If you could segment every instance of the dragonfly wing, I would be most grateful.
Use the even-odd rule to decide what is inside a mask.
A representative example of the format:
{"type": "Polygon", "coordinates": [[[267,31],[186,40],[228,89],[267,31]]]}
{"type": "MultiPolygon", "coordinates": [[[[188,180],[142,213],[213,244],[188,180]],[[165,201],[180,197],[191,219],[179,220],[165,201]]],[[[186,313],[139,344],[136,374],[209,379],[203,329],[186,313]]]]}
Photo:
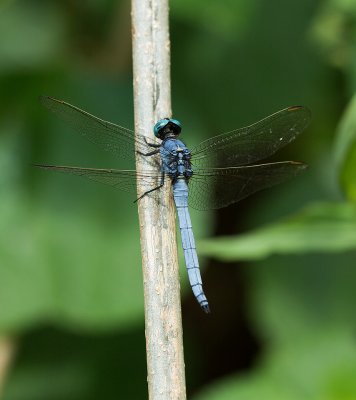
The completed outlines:
{"type": "Polygon", "coordinates": [[[237,202],[260,190],[273,186],[289,179],[295,176],[307,167],[306,164],[292,161],[281,162],[228,168],[214,168],[201,170],[197,169],[189,182],[189,205],[193,208],[199,210],[218,209],[237,202]]]}
{"type": "Polygon", "coordinates": [[[268,157],[272,155],[278,150],[292,141],[304,130],[310,121],[311,115],[309,109],[301,106],[293,106],[275,113],[252,125],[219,135],[204,141],[194,149],[192,151],[192,162],[193,166],[199,168],[208,167],[229,167],[249,164],[268,157]]]}
{"type": "Polygon", "coordinates": [[[73,167],[65,166],[43,165],[34,165],[38,168],[69,174],[85,177],[90,180],[105,184],[116,188],[125,191],[137,194],[137,180],[140,180],[140,187],[143,191],[143,193],[138,193],[139,196],[145,192],[158,186],[161,181],[161,174],[156,172],[152,173],[147,172],[143,173],[139,173],[133,170],[98,169],[90,168],[73,167]]]}
{"type": "Polygon", "coordinates": [[[104,150],[112,152],[127,159],[135,160],[135,149],[145,153],[148,148],[143,136],[135,136],[134,132],[126,128],[117,125],[94,116],[72,105],[61,100],[46,96],[41,96],[40,101],[44,106],[68,123],[78,132],[90,141],[102,147],[104,150]]]}

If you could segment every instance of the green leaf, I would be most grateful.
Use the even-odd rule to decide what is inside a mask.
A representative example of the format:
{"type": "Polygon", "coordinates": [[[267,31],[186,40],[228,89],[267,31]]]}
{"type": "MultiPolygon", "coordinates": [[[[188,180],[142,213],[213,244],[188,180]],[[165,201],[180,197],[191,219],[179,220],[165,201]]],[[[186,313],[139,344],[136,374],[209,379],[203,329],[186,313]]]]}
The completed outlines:
{"type": "Polygon", "coordinates": [[[337,139],[335,147],[335,156],[338,168],[339,179],[342,187],[348,199],[354,202],[356,201],[356,122],[356,94],[355,94],[345,112],[337,130],[337,139]]]}
{"type": "Polygon", "coordinates": [[[48,182],[52,182],[52,188],[43,184],[35,201],[24,191],[19,179],[20,172],[17,158],[16,129],[9,124],[5,130],[8,134],[2,137],[0,149],[0,166],[4,172],[0,178],[0,216],[2,236],[0,242],[0,303],[4,305],[0,310],[0,331],[5,332],[27,328],[40,322],[49,321],[54,324],[89,331],[105,330],[119,326],[125,328],[142,320],[143,312],[143,293],[137,210],[128,197],[100,186],[102,190],[98,191],[94,186],[92,193],[85,192],[93,185],[80,179],[81,185],[74,196],[70,196],[75,186],[80,185],[77,180],[64,177],[65,186],[61,187],[61,181],[54,176],[47,176],[48,182]]]}
{"type": "Polygon", "coordinates": [[[354,1],[350,0],[327,0],[321,4],[315,16],[311,31],[312,37],[316,43],[320,52],[324,53],[328,60],[332,65],[345,70],[351,70],[352,74],[353,64],[352,60],[355,49],[355,29],[356,5],[354,1]]]}
{"type": "Polygon", "coordinates": [[[198,246],[200,254],[224,260],[259,260],[274,254],[299,254],[311,252],[340,252],[356,248],[356,208],[353,204],[341,203],[320,203],[308,207],[296,215],[276,223],[243,235],[218,238],[201,241],[198,246]]]}
{"type": "Polygon", "coordinates": [[[51,210],[35,207],[29,208],[13,197],[7,199],[3,197],[0,217],[6,234],[0,244],[0,301],[7,306],[0,309],[0,330],[5,331],[30,326],[39,321],[49,321],[64,326],[75,326],[83,330],[94,331],[141,321],[143,310],[143,295],[138,230],[137,224],[134,223],[136,210],[125,214],[131,218],[131,224],[125,224],[125,229],[108,227],[75,208],[70,212],[64,212],[56,207],[51,210]]]}
{"type": "Polygon", "coordinates": [[[351,400],[356,398],[356,382],[354,378],[354,372],[356,368],[356,359],[354,353],[354,340],[349,332],[337,329],[333,331],[315,332],[311,337],[303,336],[296,342],[290,342],[287,346],[273,350],[254,371],[252,374],[243,376],[234,376],[216,383],[207,388],[193,400],[227,400],[231,399],[258,400],[351,400]]]}

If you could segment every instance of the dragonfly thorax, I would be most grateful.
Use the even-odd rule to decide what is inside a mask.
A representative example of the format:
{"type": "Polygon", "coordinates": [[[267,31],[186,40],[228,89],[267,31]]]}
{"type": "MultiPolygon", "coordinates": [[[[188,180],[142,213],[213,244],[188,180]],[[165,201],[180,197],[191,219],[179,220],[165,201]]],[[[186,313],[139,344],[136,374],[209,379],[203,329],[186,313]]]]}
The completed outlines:
{"type": "Polygon", "coordinates": [[[189,179],[192,175],[193,171],[192,171],[190,159],[191,159],[191,154],[189,149],[185,146],[183,142],[175,137],[164,138],[161,149],[161,157],[164,171],[173,179],[180,177],[183,177],[189,179]]]}

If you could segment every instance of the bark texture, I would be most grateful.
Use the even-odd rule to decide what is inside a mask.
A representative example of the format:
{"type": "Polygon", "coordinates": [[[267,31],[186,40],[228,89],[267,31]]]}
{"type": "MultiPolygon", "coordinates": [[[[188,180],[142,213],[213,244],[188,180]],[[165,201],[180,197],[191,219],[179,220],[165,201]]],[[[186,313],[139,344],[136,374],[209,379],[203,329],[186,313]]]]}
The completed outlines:
{"type": "MultiPolygon", "coordinates": [[[[163,188],[140,200],[138,204],[143,269],[145,308],[145,324],[149,397],[151,400],[166,399],[186,399],[183,348],[179,276],[176,240],[175,213],[170,182],[166,182],[163,188]]],[[[137,134],[145,135],[150,142],[154,142],[153,127],[157,120],[171,116],[170,79],[170,50],[168,12],[168,0],[132,0],[132,17],[135,129],[137,134]]],[[[137,155],[137,171],[147,170],[158,171],[157,158],[137,155]]]]}

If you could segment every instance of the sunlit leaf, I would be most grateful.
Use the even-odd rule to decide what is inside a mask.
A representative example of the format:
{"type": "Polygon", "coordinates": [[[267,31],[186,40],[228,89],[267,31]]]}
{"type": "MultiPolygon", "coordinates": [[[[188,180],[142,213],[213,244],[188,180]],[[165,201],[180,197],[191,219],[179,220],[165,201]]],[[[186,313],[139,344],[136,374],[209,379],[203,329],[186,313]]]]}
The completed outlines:
{"type": "Polygon", "coordinates": [[[202,254],[224,260],[259,260],[274,254],[299,254],[311,252],[338,252],[356,249],[356,206],[344,203],[320,203],[309,207],[292,217],[276,223],[239,236],[218,238],[201,241],[198,246],[200,254],[202,254]]]}
{"type": "Polygon", "coordinates": [[[349,400],[356,398],[356,382],[354,378],[354,371],[356,367],[356,358],[354,354],[354,341],[350,334],[341,330],[337,330],[329,332],[319,332],[313,335],[300,337],[298,342],[292,342],[287,346],[268,354],[260,365],[251,374],[236,375],[215,383],[201,392],[194,400],[227,400],[234,399],[255,400],[349,400]]]}
{"type": "Polygon", "coordinates": [[[355,94],[346,110],[339,125],[337,135],[337,140],[335,148],[335,156],[338,167],[339,179],[342,187],[348,199],[356,202],[356,122],[356,96],[355,94]]]}

